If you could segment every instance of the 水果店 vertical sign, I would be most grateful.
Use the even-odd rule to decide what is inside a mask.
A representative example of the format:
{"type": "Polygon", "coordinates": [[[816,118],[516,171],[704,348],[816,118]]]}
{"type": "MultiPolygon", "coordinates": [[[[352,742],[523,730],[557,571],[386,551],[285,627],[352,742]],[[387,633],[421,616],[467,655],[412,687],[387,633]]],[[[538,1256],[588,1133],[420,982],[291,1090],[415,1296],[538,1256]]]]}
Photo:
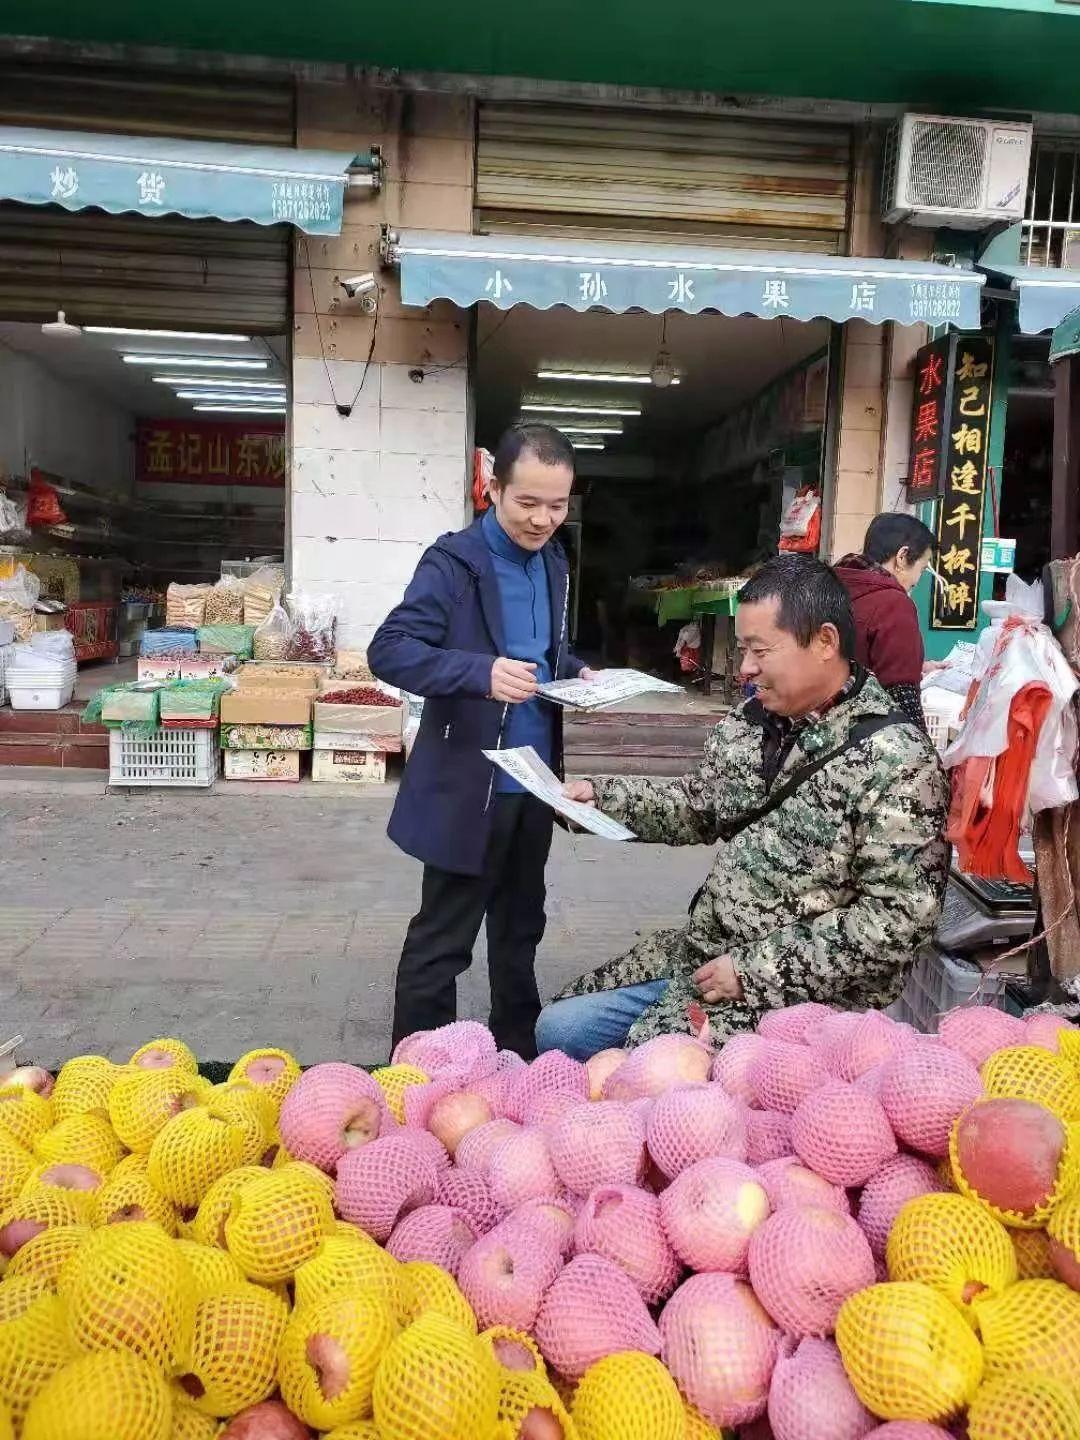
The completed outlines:
{"type": "Polygon", "coordinates": [[[938,499],[938,569],[945,583],[934,587],[930,623],[936,630],[971,630],[977,622],[994,354],[992,336],[953,334],[922,348],[917,355],[908,500],[938,499]]]}

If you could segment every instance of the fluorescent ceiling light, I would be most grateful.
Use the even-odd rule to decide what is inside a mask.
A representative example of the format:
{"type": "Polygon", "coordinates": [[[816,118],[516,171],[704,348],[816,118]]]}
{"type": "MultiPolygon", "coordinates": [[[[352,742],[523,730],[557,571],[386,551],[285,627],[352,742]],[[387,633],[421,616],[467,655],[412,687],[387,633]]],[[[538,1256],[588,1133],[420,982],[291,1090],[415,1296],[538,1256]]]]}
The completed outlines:
{"type": "Polygon", "coordinates": [[[203,341],[238,343],[250,343],[252,337],[246,335],[202,332],[189,332],[177,330],[98,326],[83,326],[85,333],[121,336],[173,339],[189,339],[203,341]]]}
{"type": "MultiPolygon", "coordinates": [[[[649,385],[653,383],[652,375],[648,373],[584,372],[565,370],[554,370],[542,369],[537,372],[537,379],[576,382],[649,385]]],[[[676,377],[671,383],[679,384],[680,380],[676,377]]]]}
{"type": "Polygon", "coordinates": [[[264,370],[270,367],[267,359],[178,355],[155,355],[136,353],[125,353],[122,357],[124,363],[137,365],[175,366],[201,368],[223,368],[264,370]]]}
{"type": "Polygon", "coordinates": [[[287,410],[284,406],[212,403],[200,403],[193,406],[196,412],[248,414],[285,414],[287,410]]]}
{"type": "Polygon", "coordinates": [[[193,385],[212,385],[215,389],[262,390],[284,394],[286,390],[286,382],[257,379],[240,379],[228,377],[189,375],[160,375],[151,377],[154,383],[167,384],[175,388],[193,385]]]}
{"type": "Polygon", "coordinates": [[[621,425],[573,425],[563,427],[563,433],[569,436],[616,435],[622,435],[623,431],[621,425]]]}
{"type": "Polygon", "coordinates": [[[639,417],[642,413],[641,407],[612,407],[533,403],[523,403],[520,407],[522,411],[548,414],[592,416],[601,417],[639,417]]]}
{"type": "Polygon", "coordinates": [[[575,441],[572,444],[572,448],[576,450],[603,451],[606,448],[603,442],[575,441]]]}
{"type": "Polygon", "coordinates": [[[206,387],[192,390],[181,390],[176,393],[176,398],[197,401],[220,401],[243,404],[249,403],[277,407],[285,404],[285,396],[257,391],[248,391],[220,390],[206,387]]]}

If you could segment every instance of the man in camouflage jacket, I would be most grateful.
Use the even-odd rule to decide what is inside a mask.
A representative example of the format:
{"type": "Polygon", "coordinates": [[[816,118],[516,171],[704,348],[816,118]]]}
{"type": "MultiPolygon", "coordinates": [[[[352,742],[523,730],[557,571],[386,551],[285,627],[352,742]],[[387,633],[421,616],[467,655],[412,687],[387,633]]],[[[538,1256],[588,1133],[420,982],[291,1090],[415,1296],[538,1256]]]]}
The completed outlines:
{"type": "Polygon", "coordinates": [[[945,776],[929,739],[897,713],[876,680],[852,664],[854,628],[846,595],[828,566],[787,555],[767,563],[742,592],[737,619],[743,675],[758,692],[715,727],[698,768],[678,781],[622,777],[569,784],[568,792],[623,823],[644,843],[719,845],[709,876],[692,901],[686,926],[657,933],[568,987],[542,1014],[537,1031],[540,1049],[559,1047],[582,1056],[606,1045],[641,1042],[663,1032],[695,1030],[704,1010],[715,1038],[755,1026],[764,1010],[813,999],[848,1008],[885,1007],[898,996],[915,953],[934,933],[947,873],[945,776]],[[747,817],[795,780],[783,802],[746,825],[747,817]]]}

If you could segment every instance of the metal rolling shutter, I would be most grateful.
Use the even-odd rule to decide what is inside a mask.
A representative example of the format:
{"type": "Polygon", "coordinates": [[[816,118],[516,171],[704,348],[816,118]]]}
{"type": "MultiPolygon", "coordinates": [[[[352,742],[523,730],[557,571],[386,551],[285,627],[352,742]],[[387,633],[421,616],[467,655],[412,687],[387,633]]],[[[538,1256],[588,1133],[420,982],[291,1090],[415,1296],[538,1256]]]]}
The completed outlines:
{"type": "Polygon", "coordinates": [[[482,231],[625,237],[641,233],[656,241],[697,236],[726,244],[843,253],[851,184],[851,138],[847,127],[745,120],[738,118],[567,107],[489,105],[480,108],[477,168],[478,223],[482,231]]]}
{"type": "MultiPolygon", "coordinates": [[[[268,334],[287,332],[289,325],[291,231],[289,227],[130,216],[5,204],[0,205],[0,319],[40,322],[54,317],[62,307],[74,323],[109,323],[164,328],[211,328],[268,334]]],[[[293,146],[295,139],[294,88],[287,82],[252,82],[240,76],[177,75],[171,71],[95,68],[21,62],[0,65],[0,125],[18,125],[293,146]]]]}

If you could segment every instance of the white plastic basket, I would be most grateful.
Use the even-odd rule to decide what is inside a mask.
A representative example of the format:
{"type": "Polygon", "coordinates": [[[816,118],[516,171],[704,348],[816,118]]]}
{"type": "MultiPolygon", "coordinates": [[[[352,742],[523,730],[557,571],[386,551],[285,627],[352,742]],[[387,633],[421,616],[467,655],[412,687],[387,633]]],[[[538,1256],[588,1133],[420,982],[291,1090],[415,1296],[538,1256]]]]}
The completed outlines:
{"type": "Polygon", "coordinates": [[[931,690],[923,690],[922,703],[929,738],[939,753],[943,753],[961,727],[960,717],[967,698],[937,688],[931,690]]]}
{"type": "Polygon", "coordinates": [[[962,1004],[979,1004],[1003,1008],[1007,975],[984,972],[977,963],[931,948],[921,952],[910,972],[903,994],[887,1011],[895,1020],[907,1022],[924,1033],[936,1033],[940,1016],[962,1004]]]}
{"type": "Polygon", "coordinates": [[[217,777],[220,761],[216,731],[195,729],[158,729],[146,734],[121,730],[110,731],[110,785],[169,787],[210,787],[217,777]]]}
{"type": "Polygon", "coordinates": [[[0,689],[6,685],[12,708],[24,710],[59,710],[70,701],[74,692],[77,675],[75,664],[35,668],[13,666],[8,662],[0,689]]]}

